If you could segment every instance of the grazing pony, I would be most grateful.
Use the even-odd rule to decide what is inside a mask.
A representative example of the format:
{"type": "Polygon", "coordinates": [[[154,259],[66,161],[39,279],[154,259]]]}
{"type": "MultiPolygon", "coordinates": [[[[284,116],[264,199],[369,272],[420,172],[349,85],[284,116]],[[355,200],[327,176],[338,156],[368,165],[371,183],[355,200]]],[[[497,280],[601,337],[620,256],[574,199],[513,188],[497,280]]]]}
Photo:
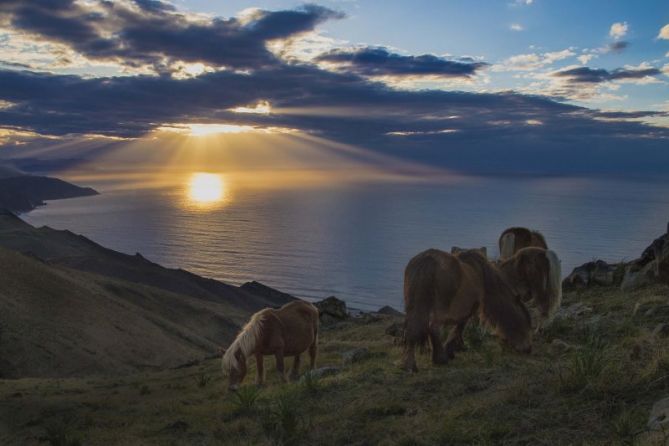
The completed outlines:
{"type": "Polygon", "coordinates": [[[443,364],[453,357],[457,346],[454,334],[463,331],[469,318],[478,310],[479,320],[493,328],[500,339],[520,352],[531,353],[532,328],[530,316],[527,310],[504,281],[499,271],[478,252],[466,251],[455,256],[436,249],[430,249],[413,257],[406,267],[404,280],[405,320],[405,348],[402,367],[410,371],[416,371],[415,346],[427,344],[428,337],[432,345],[432,361],[436,364],[443,364]],[[440,333],[443,325],[456,323],[444,347],[440,338],[440,333]]]}
{"type": "Polygon", "coordinates": [[[542,321],[536,324],[537,330],[543,326],[547,326],[551,321],[556,311],[560,305],[562,296],[561,269],[560,261],[555,252],[537,247],[528,247],[519,250],[511,257],[498,263],[498,267],[515,293],[524,302],[532,301],[538,308],[542,321]]]}
{"type": "Polygon", "coordinates": [[[518,251],[523,248],[532,246],[541,248],[548,249],[545,239],[542,234],[537,231],[532,231],[526,228],[520,227],[512,227],[503,231],[498,241],[500,254],[500,260],[503,260],[513,256],[518,251]]]}
{"type": "Polygon", "coordinates": [[[265,355],[274,355],[276,360],[276,367],[283,382],[287,382],[284,370],[284,356],[294,356],[293,366],[290,377],[295,380],[299,375],[300,355],[308,349],[310,358],[310,368],[314,369],[317,353],[319,314],[318,309],[313,305],[304,301],[295,301],[287,304],[278,309],[266,308],[254,314],[222,356],[222,367],[224,375],[229,375],[229,390],[236,390],[245,377],[247,370],[246,364],[248,356],[255,355],[257,366],[256,384],[262,385],[265,379],[263,361],[265,355]]]}

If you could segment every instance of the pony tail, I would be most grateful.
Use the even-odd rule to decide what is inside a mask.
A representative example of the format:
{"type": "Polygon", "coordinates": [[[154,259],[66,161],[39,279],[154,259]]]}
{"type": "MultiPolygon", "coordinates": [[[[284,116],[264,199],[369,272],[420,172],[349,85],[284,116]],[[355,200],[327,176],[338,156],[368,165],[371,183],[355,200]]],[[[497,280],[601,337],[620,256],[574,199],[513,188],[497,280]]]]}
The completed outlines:
{"type": "Polygon", "coordinates": [[[429,331],[429,319],[435,302],[436,292],[435,284],[438,265],[436,260],[428,256],[425,256],[409,264],[405,272],[404,289],[405,309],[404,344],[417,344],[422,347],[427,343],[429,331]]]}
{"type": "Polygon", "coordinates": [[[548,285],[549,291],[549,310],[548,312],[547,321],[551,321],[555,313],[560,306],[562,297],[561,270],[561,263],[556,253],[551,250],[546,250],[546,256],[549,262],[549,281],[548,285]]]}
{"type": "Polygon", "coordinates": [[[515,243],[515,234],[512,232],[507,232],[502,235],[499,242],[500,248],[500,259],[506,259],[511,257],[514,255],[515,243]]]}

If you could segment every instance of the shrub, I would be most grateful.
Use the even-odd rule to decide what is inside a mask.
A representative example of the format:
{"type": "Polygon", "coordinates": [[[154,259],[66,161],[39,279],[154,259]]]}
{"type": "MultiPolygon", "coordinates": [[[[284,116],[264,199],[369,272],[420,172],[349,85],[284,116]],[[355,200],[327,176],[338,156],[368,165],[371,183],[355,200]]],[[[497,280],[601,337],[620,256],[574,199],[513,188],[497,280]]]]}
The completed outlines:
{"type": "Polygon", "coordinates": [[[204,388],[210,382],[211,378],[211,377],[203,373],[197,377],[197,384],[199,388],[204,388]]]}
{"type": "Polygon", "coordinates": [[[46,441],[52,446],[80,446],[82,443],[79,437],[73,432],[70,424],[64,421],[56,422],[55,421],[46,425],[45,429],[46,431],[46,441]]]}
{"type": "Polygon", "coordinates": [[[239,414],[247,414],[253,412],[260,394],[260,389],[255,386],[241,386],[234,394],[233,402],[235,407],[235,412],[239,414]]]}
{"type": "Polygon", "coordinates": [[[298,444],[302,441],[306,432],[305,423],[298,410],[298,403],[297,399],[291,396],[284,396],[279,398],[271,405],[264,410],[261,417],[261,422],[264,434],[273,444],[288,446],[298,444]]]}

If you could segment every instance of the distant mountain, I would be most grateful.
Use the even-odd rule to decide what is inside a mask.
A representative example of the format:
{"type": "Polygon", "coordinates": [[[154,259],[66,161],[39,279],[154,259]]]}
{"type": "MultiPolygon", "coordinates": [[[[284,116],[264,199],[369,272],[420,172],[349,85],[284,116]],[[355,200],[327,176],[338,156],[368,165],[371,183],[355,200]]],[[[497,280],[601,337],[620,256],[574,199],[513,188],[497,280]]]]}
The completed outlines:
{"type": "Polygon", "coordinates": [[[0,174],[0,209],[5,209],[17,212],[23,212],[31,210],[38,206],[43,205],[45,200],[52,200],[85,196],[97,195],[99,193],[91,188],[77,186],[59,179],[39,176],[25,175],[2,177],[0,174]]]}
{"type": "Polygon", "coordinates": [[[265,307],[282,305],[294,298],[262,286],[237,287],[201,277],[180,269],[168,269],[147,260],[140,255],[126,255],[103,247],[79,235],[46,227],[35,228],[8,212],[0,210],[0,377],[55,377],[126,373],[138,370],[171,367],[216,354],[218,347],[231,341],[239,327],[251,313],[265,307]]]}

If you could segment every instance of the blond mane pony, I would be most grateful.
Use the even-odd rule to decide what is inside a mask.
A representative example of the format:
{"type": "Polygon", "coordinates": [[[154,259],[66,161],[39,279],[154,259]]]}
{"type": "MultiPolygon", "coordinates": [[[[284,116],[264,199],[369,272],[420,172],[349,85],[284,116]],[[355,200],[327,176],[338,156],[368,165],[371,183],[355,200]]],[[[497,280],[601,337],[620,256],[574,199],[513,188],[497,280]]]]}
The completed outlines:
{"type": "Polygon", "coordinates": [[[273,309],[267,308],[254,314],[241,330],[235,339],[227,349],[222,358],[222,368],[224,375],[233,368],[239,371],[240,367],[236,353],[239,349],[246,359],[255,349],[258,339],[260,339],[264,318],[273,309]]]}

